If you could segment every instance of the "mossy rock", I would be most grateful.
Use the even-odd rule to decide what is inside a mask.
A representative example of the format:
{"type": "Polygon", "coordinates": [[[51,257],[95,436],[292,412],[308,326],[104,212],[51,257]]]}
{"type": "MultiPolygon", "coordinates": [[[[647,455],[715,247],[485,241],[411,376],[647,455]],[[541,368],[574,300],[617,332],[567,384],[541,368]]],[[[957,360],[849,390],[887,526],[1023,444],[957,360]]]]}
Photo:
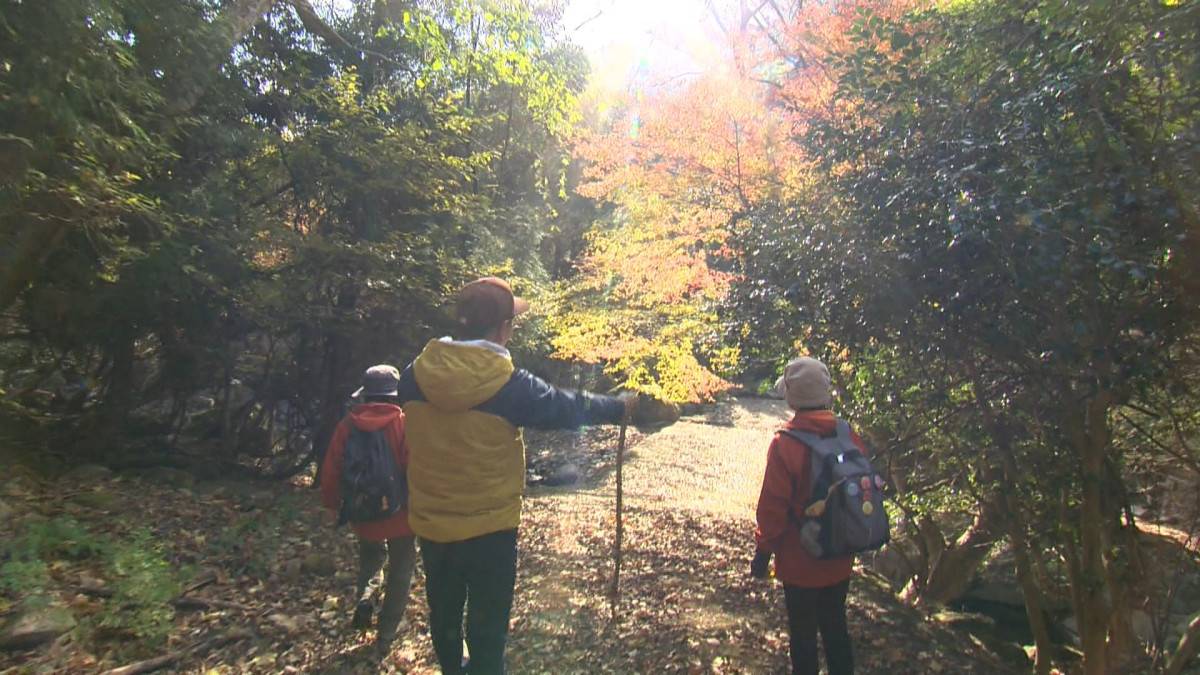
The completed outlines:
{"type": "Polygon", "coordinates": [[[331,577],[335,575],[337,571],[337,564],[332,555],[327,553],[319,552],[313,552],[304,556],[301,562],[301,573],[306,574],[323,577],[331,577]]]}
{"type": "Polygon", "coordinates": [[[0,632],[0,650],[14,650],[34,648],[51,641],[73,629],[77,624],[75,617],[67,608],[56,606],[29,608],[21,613],[0,632]]]}
{"type": "Polygon", "coordinates": [[[74,467],[62,476],[61,480],[74,484],[92,484],[105,481],[111,479],[114,474],[112,470],[105,466],[94,464],[84,464],[74,467]]]}
{"type": "Polygon", "coordinates": [[[680,407],[674,403],[660,400],[647,396],[642,396],[633,412],[632,422],[637,428],[655,429],[667,426],[678,421],[680,417],[680,407]]]}

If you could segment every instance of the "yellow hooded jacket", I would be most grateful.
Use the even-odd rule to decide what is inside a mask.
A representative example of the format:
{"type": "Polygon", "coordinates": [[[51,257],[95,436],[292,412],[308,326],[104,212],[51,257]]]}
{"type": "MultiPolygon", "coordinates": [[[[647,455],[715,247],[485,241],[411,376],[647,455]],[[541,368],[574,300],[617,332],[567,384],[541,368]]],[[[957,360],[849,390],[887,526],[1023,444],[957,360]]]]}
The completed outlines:
{"type": "Polygon", "coordinates": [[[555,388],[525,370],[515,369],[506,349],[486,341],[454,342],[446,338],[431,341],[402,375],[398,393],[405,412],[407,441],[410,452],[408,469],[410,526],[418,536],[439,543],[460,541],[519,526],[525,475],[524,443],[520,427],[551,428],[575,428],[585,424],[618,422],[625,411],[620,399],[555,388]]]}

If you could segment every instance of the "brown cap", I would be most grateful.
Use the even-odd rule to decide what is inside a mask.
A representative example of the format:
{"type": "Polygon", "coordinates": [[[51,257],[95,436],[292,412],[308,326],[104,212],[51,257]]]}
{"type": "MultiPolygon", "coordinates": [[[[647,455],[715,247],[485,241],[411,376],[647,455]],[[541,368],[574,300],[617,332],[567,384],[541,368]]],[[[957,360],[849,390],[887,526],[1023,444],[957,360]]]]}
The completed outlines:
{"type": "Polygon", "coordinates": [[[474,330],[491,329],[529,309],[529,302],[514,295],[508,283],[496,277],[483,277],[468,284],[459,291],[457,298],[457,316],[460,326],[474,330]]]}

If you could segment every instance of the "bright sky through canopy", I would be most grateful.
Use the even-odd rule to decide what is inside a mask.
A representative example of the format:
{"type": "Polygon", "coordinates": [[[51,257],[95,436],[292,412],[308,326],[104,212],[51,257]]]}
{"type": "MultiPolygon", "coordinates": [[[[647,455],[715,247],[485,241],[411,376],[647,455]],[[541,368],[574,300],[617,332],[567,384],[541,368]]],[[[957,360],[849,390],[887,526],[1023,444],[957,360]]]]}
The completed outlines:
{"type": "Polygon", "coordinates": [[[568,0],[563,22],[566,35],[584,49],[592,63],[594,86],[607,91],[630,89],[636,83],[655,85],[685,78],[702,70],[705,57],[713,52],[721,39],[704,0],[568,0]]]}

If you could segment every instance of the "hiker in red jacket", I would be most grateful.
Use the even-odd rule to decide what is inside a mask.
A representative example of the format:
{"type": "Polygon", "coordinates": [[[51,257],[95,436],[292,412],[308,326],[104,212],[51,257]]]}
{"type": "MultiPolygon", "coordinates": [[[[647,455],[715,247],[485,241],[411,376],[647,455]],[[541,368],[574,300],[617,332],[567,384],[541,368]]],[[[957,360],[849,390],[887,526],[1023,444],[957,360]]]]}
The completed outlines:
{"type": "MultiPolygon", "coordinates": [[[[751,575],[759,579],[768,577],[771,557],[775,555],[775,576],[783,584],[788,614],[792,671],[794,675],[818,675],[817,631],[821,634],[829,675],[850,675],[853,671],[852,648],[846,620],[845,604],[852,570],[853,556],[828,560],[812,557],[802,543],[798,523],[810,499],[813,481],[810,449],[805,443],[778,431],[768,449],[767,465],[757,508],[756,554],[751,564],[751,575]]],[[[777,391],[795,413],[786,428],[829,436],[835,434],[837,420],[831,411],[831,380],[828,368],[822,362],[803,356],[790,362],[777,383],[777,391]]],[[[852,432],[852,440],[866,454],[865,446],[857,434],[852,432]]]]}
{"type": "MultiPolygon", "coordinates": [[[[359,562],[356,589],[356,604],[351,623],[355,630],[367,630],[371,625],[374,608],[372,583],[386,559],[388,563],[384,598],[378,618],[376,648],[381,656],[385,655],[395,637],[406,607],[415,560],[415,535],[409,525],[407,508],[386,519],[351,523],[352,528],[358,538],[359,562]]],[[[352,395],[362,399],[338,425],[331,440],[321,471],[321,498],[325,506],[336,511],[342,504],[341,483],[346,442],[350,434],[350,425],[368,433],[382,428],[400,469],[407,468],[409,454],[405,439],[404,414],[396,402],[397,391],[400,375],[396,368],[386,365],[370,367],[364,374],[361,388],[352,395]]]]}

